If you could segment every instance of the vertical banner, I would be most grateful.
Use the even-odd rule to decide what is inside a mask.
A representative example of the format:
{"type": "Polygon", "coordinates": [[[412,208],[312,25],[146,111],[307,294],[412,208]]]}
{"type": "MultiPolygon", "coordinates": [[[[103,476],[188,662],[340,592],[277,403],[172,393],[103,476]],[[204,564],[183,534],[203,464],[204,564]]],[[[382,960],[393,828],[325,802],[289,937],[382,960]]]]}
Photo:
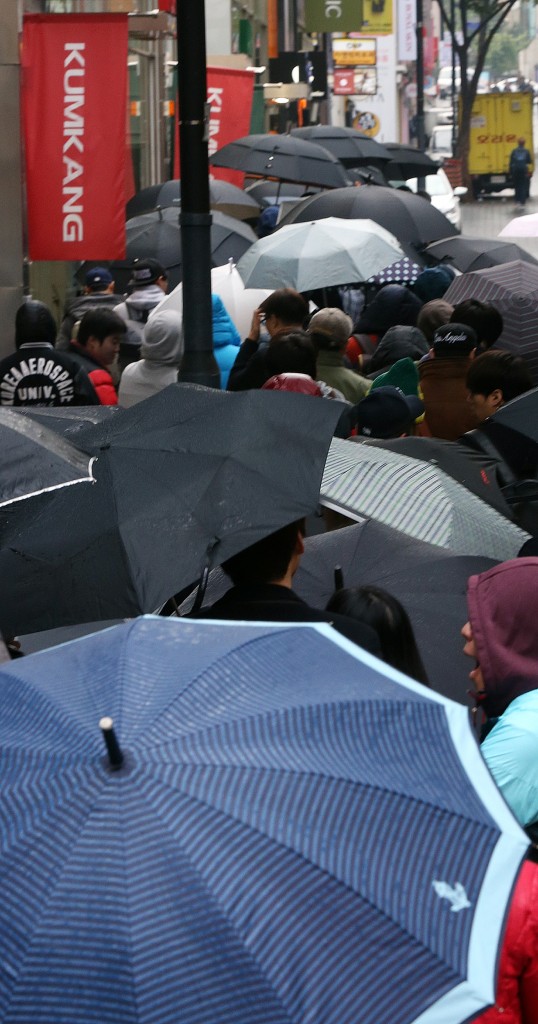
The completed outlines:
{"type": "Polygon", "coordinates": [[[397,22],[398,30],[398,47],[397,58],[399,62],[416,61],[416,4],[415,0],[398,0],[398,18],[397,22]]]}
{"type": "MultiPolygon", "coordinates": [[[[254,75],[251,71],[221,67],[207,67],[207,100],[209,108],[208,143],[209,157],[224,145],[250,133],[250,129],[254,84],[254,75]]],[[[241,186],[243,181],[243,173],[223,168],[211,168],[211,173],[214,177],[241,186]]],[[[174,177],[180,177],[178,122],[176,120],[176,136],[174,150],[174,177]]]]}
{"type": "Polygon", "coordinates": [[[126,15],[32,15],[24,17],[22,64],[23,72],[22,104],[26,173],[29,255],[32,260],[119,259],[125,257],[125,186],[128,29],[126,15]]]}

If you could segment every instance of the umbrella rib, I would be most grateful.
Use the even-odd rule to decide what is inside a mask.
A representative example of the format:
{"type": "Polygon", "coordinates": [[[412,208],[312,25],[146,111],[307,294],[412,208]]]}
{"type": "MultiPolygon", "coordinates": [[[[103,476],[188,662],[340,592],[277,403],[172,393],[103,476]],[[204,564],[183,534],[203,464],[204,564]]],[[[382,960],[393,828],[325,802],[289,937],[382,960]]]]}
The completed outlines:
{"type": "MultiPolygon", "coordinates": [[[[262,837],[308,865],[315,871],[329,878],[338,886],[357,897],[384,919],[397,927],[401,934],[409,938],[421,948],[425,950],[440,963],[447,963],[442,960],[423,942],[405,928],[397,921],[347,882],[331,874],[329,870],[310,860],[300,851],[295,849],[278,839],[263,832],[256,826],[246,822],[230,813],[222,811],[204,800],[190,794],[182,794],[187,798],[221,816],[231,818],[241,826],[262,837]]],[[[198,869],[189,856],[189,861],[206,889],[211,895],[219,907],[219,912],[222,912],[217,899],[198,869]]],[[[162,787],[177,794],[177,790],[164,780],[160,780],[162,787]]],[[[166,828],[168,823],[161,816],[158,809],[152,805],[152,809],[166,828]]],[[[441,810],[441,814],[449,816],[450,812],[441,810]]],[[[177,837],[173,836],[174,843],[178,841],[177,837]]],[[[484,830],[489,827],[483,824],[484,830]]]]}

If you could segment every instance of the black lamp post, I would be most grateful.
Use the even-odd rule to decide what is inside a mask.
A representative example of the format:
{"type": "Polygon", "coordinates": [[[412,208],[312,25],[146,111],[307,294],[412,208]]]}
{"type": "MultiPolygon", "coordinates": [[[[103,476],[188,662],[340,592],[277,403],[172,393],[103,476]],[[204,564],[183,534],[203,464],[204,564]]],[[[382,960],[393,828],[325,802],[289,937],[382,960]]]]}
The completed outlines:
{"type": "Polygon", "coordinates": [[[177,0],[177,34],[181,199],[180,221],[182,256],[184,354],[179,375],[179,380],[220,388],[220,371],[213,355],[212,336],[211,281],[211,247],[210,232],[212,220],[209,203],[208,154],[208,123],[205,30],[205,0],[177,0]]]}
{"type": "MultiPolygon", "coordinates": [[[[421,151],[425,149],[424,93],[424,56],[423,33],[423,0],[416,0],[416,79],[417,93],[416,102],[417,106],[416,121],[417,141],[418,147],[421,151]]],[[[419,187],[423,187],[423,183],[419,183],[419,187]]]]}

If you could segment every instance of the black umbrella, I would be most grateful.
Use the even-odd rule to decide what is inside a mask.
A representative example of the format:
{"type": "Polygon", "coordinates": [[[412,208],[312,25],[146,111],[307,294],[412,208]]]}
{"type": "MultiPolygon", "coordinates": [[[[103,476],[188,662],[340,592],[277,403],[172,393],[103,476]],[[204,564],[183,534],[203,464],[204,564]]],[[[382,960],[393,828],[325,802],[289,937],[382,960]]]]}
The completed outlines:
{"type": "MultiPolygon", "coordinates": [[[[371,585],[383,588],[400,600],[409,615],[432,687],[440,693],[457,701],[465,702],[469,668],[468,660],[464,654],[460,630],[468,617],[465,594],[468,577],[492,567],[496,561],[485,557],[456,555],[410,537],[375,521],[369,520],[360,524],[306,538],[305,551],[293,581],[294,591],[313,607],[324,608],[335,589],[335,568],[341,569],[344,587],[371,585]]],[[[210,574],[203,607],[208,607],[222,597],[231,584],[222,570],[216,569],[210,574]]],[[[181,614],[187,614],[193,609],[194,593],[181,606],[181,614]]]]}
{"type": "Polygon", "coordinates": [[[538,267],[521,259],[482,270],[472,271],[455,278],[443,298],[453,306],[466,299],[474,298],[493,304],[503,316],[504,326],[496,347],[506,349],[526,359],[534,384],[538,384],[538,267]]]}
{"type": "Polygon", "coordinates": [[[73,484],[93,481],[92,464],[94,460],[53,431],[12,409],[0,408],[0,506],[7,506],[22,499],[29,500],[29,496],[53,491],[73,484]]]}
{"type": "MultiPolygon", "coordinates": [[[[259,215],[260,207],[254,197],[250,196],[242,189],[226,181],[213,180],[209,181],[210,207],[228,216],[243,220],[255,219],[259,215]]],[[[181,202],[181,180],[175,179],[142,189],[128,201],[126,208],[126,215],[128,219],[154,211],[158,208],[174,207],[179,210],[181,202]]]]}
{"type": "Polygon", "coordinates": [[[331,125],[317,125],[308,127],[291,129],[290,136],[315,143],[326,149],[346,167],[354,167],[365,163],[382,166],[392,159],[392,155],[387,148],[373,139],[355,129],[331,125]]]}
{"type": "Polygon", "coordinates": [[[410,257],[416,259],[417,251],[432,241],[458,232],[444,215],[423,198],[408,192],[372,185],[358,186],[332,190],[307,199],[283,218],[279,227],[293,223],[317,220],[330,216],[346,218],[369,218],[388,230],[395,236],[410,257]]]}
{"type": "Polygon", "coordinates": [[[245,179],[245,190],[248,195],[252,197],[263,207],[287,200],[299,199],[306,195],[317,194],[321,189],[315,186],[307,187],[301,184],[257,179],[248,183],[248,179],[245,179]]]}
{"type": "Polygon", "coordinates": [[[10,635],[83,622],[113,619],[157,609],[172,595],[198,578],[205,565],[215,564],[289,522],[316,510],[325,455],[342,406],[338,402],[320,401],[296,394],[255,391],[229,393],[179,383],[77,435],[78,447],[96,456],[93,487],[74,487],[25,502],[18,513],[5,511],[0,517],[0,624],[10,635]]]}
{"type": "MultiPolygon", "coordinates": [[[[110,267],[116,281],[125,291],[131,275],[131,270],[134,259],[151,257],[157,259],[168,271],[170,290],[178,285],[182,279],[181,264],[182,266],[181,239],[178,210],[173,208],[166,208],[128,220],[126,226],[127,257],[125,261],[113,262],[110,267]]],[[[212,266],[222,266],[231,258],[236,262],[257,238],[250,225],[213,210],[211,229],[211,252],[212,266]]]]}
{"type": "Polygon", "coordinates": [[[391,157],[391,162],[385,165],[383,169],[386,177],[389,181],[424,176],[428,174],[435,174],[439,168],[439,164],[435,162],[424,152],[408,145],[397,143],[388,143],[384,145],[391,157]]]}
{"type": "Polygon", "coordinates": [[[448,262],[463,273],[475,270],[480,270],[516,260],[521,260],[533,264],[538,264],[538,260],[515,243],[496,238],[473,238],[459,235],[440,240],[430,244],[424,252],[438,262],[448,262]]]}
{"type": "Polygon", "coordinates": [[[510,498],[510,505],[517,505],[515,519],[533,534],[537,533],[538,485],[538,387],[501,406],[496,413],[480,424],[479,428],[464,436],[463,441],[475,448],[489,450],[492,444],[494,450],[503,460],[500,468],[506,496],[510,498]]]}
{"type": "Polygon", "coordinates": [[[513,518],[512,513],[501,491],[496,474],[496,458],[472,450],[455,442],[431,438],[411,437],[386,440],[369,440],[364,443],[368,446],[390,451],[438,466],[441,470],[509,519],[513,518]]]}
{"type": "Polygon", "coordinates": [[[209,163],[215,166],[244,171],[248,175],[334,188],[342,187],[348,184],[348,179],[342,164],[324,148],[316,144],[286,135],[263,134],[246,136],[224,146],[211,157],[209,163]]]}

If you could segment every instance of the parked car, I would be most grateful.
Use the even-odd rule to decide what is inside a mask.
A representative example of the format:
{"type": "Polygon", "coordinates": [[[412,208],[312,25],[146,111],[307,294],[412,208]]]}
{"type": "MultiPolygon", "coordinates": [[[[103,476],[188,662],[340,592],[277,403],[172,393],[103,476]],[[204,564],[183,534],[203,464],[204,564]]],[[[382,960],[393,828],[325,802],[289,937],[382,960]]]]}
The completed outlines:
{"type": "MultiPolygon", "coordinates": [[[[453,226],[461,231],[461,215],[460,198],[468,192],[467,188],[462,186],[453,189],[444,171],[440,168],[436,174],[427,175],[424,179],[424,187],[430,197],[432,205],[445,215],[453,226]]],[[[406,179],[405,184],[415,193],[418,188],[417,178],[406,179]]]]}
{"type": "Polygon", "coordinates": [[[446,158],[452,157],[452,144],[453,128],[451,124],[436,125],[431,132],[428,154],[432,159],[442,162],[446,158]]]}

